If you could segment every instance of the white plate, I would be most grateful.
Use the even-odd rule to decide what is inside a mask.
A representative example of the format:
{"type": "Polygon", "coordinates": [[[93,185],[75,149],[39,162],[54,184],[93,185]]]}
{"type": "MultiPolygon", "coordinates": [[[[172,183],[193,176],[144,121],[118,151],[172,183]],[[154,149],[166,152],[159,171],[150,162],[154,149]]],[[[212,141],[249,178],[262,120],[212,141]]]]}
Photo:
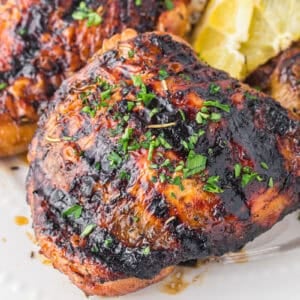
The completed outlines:
{"type": "MultiPolygon", "coordinates": [[[[86,299],[82,292],[70,283],[67,277],[61,274],[45,263],[42,258],[37,255],[38,250],[29,237],[32,233],[31,225],[20,226],[16,225],[14,220],[16,216],[25,216],[30,219],[30,213],[25,200],[25,192],[24,183],[27,170],[27,166],[23,159],[17,158],[0,161],[0,300],[79,300],[86,299]],[[19,166],[19,170],[10,170],[14,166],[19,166]],[[30,258],[32,251],[36,257],[30,258]]],[[[173,295],[166,293],[166,286],[174,281],[171,277],[160,283],[120,299],[125,300],[153,299],[157,300],[180,299],[202,299],[209,300],[213,299],[248,300],[258,299],[271,300],[294,300],[300,298],[300,250],[296,249],[290,252],[256,261],[225,265],[221,263],[208,263],[193,269],[179,268],[177,275],[183,274],[183,281],[186,286],[182,291],[173,295]]],[[[248,245],[246,249],[251,249],[265,247],[275,244],[280,244],[299,236],[300,224],[296,213],[287,217],[271,230],[248,245]]],[[[99,299],[92,296],[92,300],[99,299]]]]}

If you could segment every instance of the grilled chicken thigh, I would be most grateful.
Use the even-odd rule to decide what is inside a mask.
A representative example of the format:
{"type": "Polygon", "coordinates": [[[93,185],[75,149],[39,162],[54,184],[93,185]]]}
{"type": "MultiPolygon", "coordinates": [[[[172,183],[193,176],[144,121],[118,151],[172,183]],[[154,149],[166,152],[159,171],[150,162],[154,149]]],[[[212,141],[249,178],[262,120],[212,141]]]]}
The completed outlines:
{"type": "Polygon", "coordinates": [[[284,107],[288,109],[300,119],[300,42],[296,42],[291,47],[284,51],[248,76],[246,82],[261,89],[265,92],[270,94],[284,107]]]}
{"type": "Polygon", "coordinates": [[[50,259],[55,267],[68,275],[72,281],[88,295],[118,295],[130,292],[159,280],[173,270],[169,267],[185,261],[238,250],[257,236],[270,228],[287,214],[299,207],[300,177],[300,123],[291,118],[286,110],[271,98],[244,85],[224,73],[199,62],[193,50],[181,39],[162,33],[138,34],[128,29],[121,35],[114,36],[104,49],[96,54],[87,66],[64,82],[57,92],[49,109],[42,117],[30,148],[30,169],[27,182],[28,200],[31,207],[35,232],[43,254],[50,259]]]}
{"type": "Polygon", "coordinates": [[[54,1],[46,0],[7,0],[0,7],[0,156],[12,155],[26,150],[35,129],[39,110],[47,103],[54,92],[65,78],[85,65],[88,60],[103,45],[103,40],[129,27],[141,32],[153,30],[168,31],[182,36],[189,29],[188,10],[188,0],[161,1],[153,0],[142,1],[128,0],[124,1],[116,0],[94,0],[88,1],[88,5],[77,0],[54,1]]]}

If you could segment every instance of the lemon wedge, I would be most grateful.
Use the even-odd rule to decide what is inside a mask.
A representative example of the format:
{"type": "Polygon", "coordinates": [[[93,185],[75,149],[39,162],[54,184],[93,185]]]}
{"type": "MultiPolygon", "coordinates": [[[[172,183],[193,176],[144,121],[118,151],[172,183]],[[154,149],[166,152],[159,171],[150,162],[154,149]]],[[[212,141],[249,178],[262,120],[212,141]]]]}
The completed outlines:
{"type": "Polygon", "coordinates": [[[243,78],[260,65],[286,48],[294,41],[300,39],[300,0],[288,0],[284,1],[274,0],[211,0],[208,5],[203,17],[194,32],[192,43],[195,50],[199,53],[201,58],[214,67],[227,71],[233,76],[240,79],[243,78]]]}

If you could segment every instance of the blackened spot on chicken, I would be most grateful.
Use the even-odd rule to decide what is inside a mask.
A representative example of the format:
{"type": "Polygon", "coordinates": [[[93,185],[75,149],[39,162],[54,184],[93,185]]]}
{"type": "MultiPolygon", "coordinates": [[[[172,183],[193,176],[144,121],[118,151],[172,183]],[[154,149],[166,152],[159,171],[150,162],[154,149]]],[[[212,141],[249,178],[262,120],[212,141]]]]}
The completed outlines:
{"type": "Polygon", "coordinates": [[[114,50],[110,50],[110,51],[105,52],[102,59],[103,59],[103,65],[105,65],[108,67],[106,68],[113,69],[115,67],[116,63],[120,62],[119,61],[117,55],[118,57],[118,51],[114,50]]]}
{"type": "Polygon", "coordinates": [[[184,257],[184,260],[187,260],[192,257],[195,258],[197,257],[197,253],[201,252],[201,255],[206,256],[208,255],[208,248],[207,239],[203,233],[191,230],[184,225],[185,224],[181,224],[176,227],[176,232],[181,243],[182,248],[183,248],[185,253],[189,253],[189,257],[184,257]]]}
{"type": "Polygon", "coordinates": [[[156,195],[152,200],[149,206],[148,207],[149,212],[153,214],[155,216],[159,218],[166,218],[168,215],[168,209],[169,211],[168,205],[165,200],[165,199],[160,196],[162,195],[156,195]]]}
{"type": "Polygon", "coordinates": [[[64,191],[58,190],[53,190],[48,200],[49,204],[53,207],[61,211],[62,211],[72,203],[71,199],[68,194],[67,195],[64,191]]]}
{"type": "MultiPolygon", "coordinates": [[[[274,106],[272,99],[266,99],[264,104],[266,113],[265,111],[266,124],[267,130],[273,132],[282,136],[288,132],[291,128],[295,128],[298,126],[296,121],[289,119],[287,111],[283,110],[281,106],[277,103],[276,102],[274,106]],[[269,103],[273,103],[272,109],[269,103]],[[268,103],[269,105],[266,104],[268,103]]],[[[254,101],[253,110],[258,109],[255,106],[256,101],[255,103],[254,101]]]]}
{"type": "Polygon", "coordinates": [[[91,197],[93,193],[93,188],[95,184],[95,181],[93,177],[89,176],[85,176],[81,178],[80,190],[81,194],[85,197],[91,197]]]}

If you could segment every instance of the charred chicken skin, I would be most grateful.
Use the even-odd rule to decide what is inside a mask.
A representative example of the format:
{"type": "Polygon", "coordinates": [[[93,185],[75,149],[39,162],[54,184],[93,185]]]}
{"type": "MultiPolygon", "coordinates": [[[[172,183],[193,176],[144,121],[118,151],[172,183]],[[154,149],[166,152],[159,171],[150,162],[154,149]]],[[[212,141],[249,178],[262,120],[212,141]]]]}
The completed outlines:
{"type": "Polygon", "coordinates": [[[236,251],[272,226],[287,214],[299,208],[300,177],[300,124],[273,99],[231,78],[227,74],[199,62],[193,50],[180,38],[161,33],[141,34],[129,30],[113,38],[106,48],[97,53],[86,67],[65,81],[56,93],[48,111],[42,117],[29,151],[30,169],[27,182],[28,200],[32,210],[34,228],[42,253],[51,260],[55,267],[68,275],[72,281],[88,295],[118,295],[127,293],[157,281],[172,271],[171,266],[188,260],[221,255],[229,251],[236,251]],[[129,49],[134,55],[128,55],[129,49]]]}
{"type": "Polygon", "coordinates": [[[76,0],[55,1],[45,0],[7,0],[0,7],[0,156],[12,155],[27,150],[27,146],[31,139],[38,119],[38,111],[42,109],[65,78],[85,65],[91,56],[102,47],[103,40],[127,28],[133,28],[139,32],[144,32],[154,30],[166,31],[183,36],[189,27],[188,13],[188,0],[175,0],[166,7],[165,1],[149,0],[138,3],[134,0],[121,1],[117,0],[94,0],[88,1],[88,5],[76,0]]]}
{"type": "Polygon", "coordinates": [[[263,91],[269,94],[273,97],[284,107],[288,109],[300,119],[300,42],[296,42],[291,47],[284,51],[248,76],[246,82],[253,86],[260,88],[263,91]]]}

